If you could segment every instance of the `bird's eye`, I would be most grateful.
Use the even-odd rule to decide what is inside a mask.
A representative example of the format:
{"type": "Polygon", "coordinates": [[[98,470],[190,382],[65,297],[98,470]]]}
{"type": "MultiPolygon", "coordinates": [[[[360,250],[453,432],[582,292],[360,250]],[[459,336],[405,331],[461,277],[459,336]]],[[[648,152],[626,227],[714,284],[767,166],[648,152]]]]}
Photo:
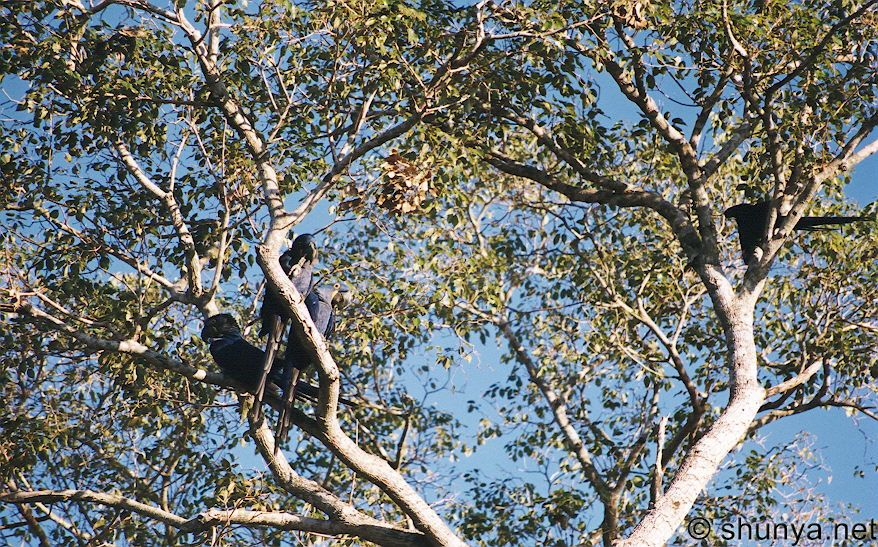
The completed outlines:
{"type": "Polygon", "coordinates": [[[334,284],[334,288],[338,289],[339,287],[340,289],[341,284],[337,282],[335,283],[334,284]]]}

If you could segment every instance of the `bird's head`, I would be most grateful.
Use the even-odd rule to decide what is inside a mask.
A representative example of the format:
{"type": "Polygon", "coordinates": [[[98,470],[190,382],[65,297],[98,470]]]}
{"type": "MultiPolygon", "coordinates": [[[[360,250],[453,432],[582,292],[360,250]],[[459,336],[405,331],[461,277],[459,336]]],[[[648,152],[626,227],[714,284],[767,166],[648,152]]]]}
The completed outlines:
{"type": "Polygon", "coordinates": [[[335,309],[344,309],[352,303],[353,295],[349,287],[343,283],[335,282],[329,290],[330,301],[335,309]]]}
{"type": "Polygon", "coordinates": [[[746,204],[739,204],[725,210],[724,213],[725,218],[730,219],[737,219],[737,217],[741,215],[746,204]]]}
{"type": "Polygon", "coordinates": [[[292,266],[304,260],[313,264],[317,261],[318,251],[316,241],[311,233],[302,234],[295,238],[289,249],[284,253],[289,259],[292,266]]]}
{"type": "Polygon", "coordinates": [[[204,326],[201,332],[202,339],[208,342],[215,339],[220,338],[229,334],[240,332],[240,328],[234,317],[228,313],[223,313],[212,316],[205,320],[204,326]]]}
{"type": "Polygon", "coordinates": [[[741,203],[727,209],[724,213],[725,218],[738,220],[742,219],[759,218],[767,218],[771,205],[770,201],[766,200],[762,200],[754,203],[741,203]]]}

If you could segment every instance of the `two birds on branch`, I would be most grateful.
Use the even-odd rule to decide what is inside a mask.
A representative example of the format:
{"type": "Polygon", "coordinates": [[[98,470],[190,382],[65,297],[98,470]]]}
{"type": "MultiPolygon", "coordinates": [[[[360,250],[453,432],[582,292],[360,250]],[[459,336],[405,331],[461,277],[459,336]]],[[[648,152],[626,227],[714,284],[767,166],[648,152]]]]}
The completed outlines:
{"type": "MultiPolygon", "coordinates": [[[[285,439],[289,429],[292,406],[297,395],[316,401],[318,392],[316,387],[298,380],[302,372],[313,363],[310,355],[296,329],[290,328],[291,318],[280,299],[267,289],[260,312],[261,324],[260,335],[268,337],[264,351],[246,341],[233,317],[227,313],[215,315],[207,319],[201,334],[202,338],[209,343],[211,355],[223,371],[256,395],[254,417],[259,418],[263,398],[269,385],[270,397],[279,408],[279,418],[276,430],[278,444],[285,439]],[[282,357],[278,357],[281,344],[288,327],[285,350],[282,357]]],[[[336,283],[329,287],[315,287],[313,270],[318,258],[318,250],[312,234],[303,234],[296,238],[289,249],[281,255],[279,263],[302,297],[311,319],[318,332],[327,340],[335,330],[335,309],[347,306],[351,300],[351,293],[343,284],[336,283]]],[[[352,404],[345,399],[340,399],[341,403],[352,404]]]]}

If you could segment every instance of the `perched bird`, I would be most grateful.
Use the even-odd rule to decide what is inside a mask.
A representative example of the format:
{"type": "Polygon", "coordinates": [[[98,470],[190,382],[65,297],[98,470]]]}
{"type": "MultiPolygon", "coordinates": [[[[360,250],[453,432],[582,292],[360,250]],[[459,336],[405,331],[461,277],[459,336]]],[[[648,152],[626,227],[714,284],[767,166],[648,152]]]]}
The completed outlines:
{"type": "MultiPolygon", "coordinates": [[[[321,287],[314,290],[306,297],[305,302],[313,323],[324,339],[328,340],[335,330],[335,309],[341,309],[350,304],[352,296],[348,287],[340,283],[336,283],[331,287],[321,287]]],[[[289,368],[284,371],[284,392],[285,398],[276,430],[278,442],[284,440],[289,428],[289,414],[296,396],[296,391],[299,385],[298,379],[301,374],[311,363],[309,356],[302,344],[291,332],[287,345],[287,355],[286,364],[289,368]]]]}
{"type": "MultiPolygon", "coordinates": [[[[249,389],[255,389],[258,385],[265,354],[262,350],[251,344],[244,339],[237,322],[231,314],[223,313],[208,318],[205,322],[201,334],[202,339],[209,343],[210,352],[216,362],[224,373],[242,384],[249,389]]],[[[278,364],[274,364],[272,368],[276,368],[278,364]]]]}
{"type": "MultiPolygon", "coordinates": [[[[223,372],[251,391],[257,388],[266,354],[259,348],[246,341],[241,333],[239,325],[231,314],[224,313],[212,316],[206,320],[201,333],[202,339],[209,343],[210,353],[223,372]]],[[[272,364],[269,379],[280,390],[285,369],[290,368],[287,363],[288,355],[282,359],[276,359],[272,364]]],[[[318,392],[316,387],[304,382],[297,382],[297,393],[316,401],[318,392]]],[[[353,405],[350,401],[344,398],[343,403],[353,405]]]]}
{"type": "MultiPolygon", "coordinates": [[[[254,415],[258,417],[266,381],[270,371],[270,365],[274,360],[283,332],[286,323],[290,318],[285,312],[282,304],[271,291],[266,291],[260,312],[261,322],[260,335],[269,335],[266,344],[264,365],[256,393],[256,404],[254,408],[254,415]]],[[[310,234],[302,234],[295,239],[289,249],[281,255],[279,262],[284,271],[290,278],[296,288],[303,297],[307,296],[311,289],[313,275],[313,268],[317,261],[318,253],[314,237],[310,234]]]]}
{"type": "MultiPolygon", "coordinates": [[[[744,203],[733,206],[723,213],[726,218],[735,219],[738,228],[740,245],[745,265],[749,264],[765,232],[770,210],[770,201],[762,201],[757,203],[744,203]]],[[[830,226],[846,224],[870,219],[869,217],[861,216],[816,216],[812,217],[802,217],[795,226],[794,230],[805,231],[811,231],[831,229],[830,226]]],[[[781,221],[783,217],[779,217],[777,222],[781,221]]]]}
{"type": "MultiPolygon", "coordinates": [[[[289,277],[295,267],[301,263],[301,267],[291,279],[298,292],[305,297],[310,292],[313,275],[313,268],[318,258],[318,251],[314,237],[310,234],[302,234],[295,239],[290,248],[281,255],[279,261],[282,268],[289,277]]],[[[267,291],[264,297],[262,306],[260,310],[261,326],[259,336],[270,334],[272,318],[279,317],[283,323],[289,321],[290,317],[286,314],[282,305],[275,295],[267,291]]]]}

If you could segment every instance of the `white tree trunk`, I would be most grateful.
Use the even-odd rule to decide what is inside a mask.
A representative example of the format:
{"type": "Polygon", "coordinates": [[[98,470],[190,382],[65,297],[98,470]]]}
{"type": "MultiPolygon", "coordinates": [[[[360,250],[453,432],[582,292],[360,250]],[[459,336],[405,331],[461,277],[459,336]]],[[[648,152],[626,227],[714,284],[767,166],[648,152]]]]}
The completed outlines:
{"type": "Polygon", "coordinates": [[[757,372],[757,359],[753,327],[753,310],[756,296],[751,294],[741,297],[727,294],[723,296],[713,295],[716,312],[723,326],[728,347],[728,361],[731,378],[731,390],[729,402],[718,418],[687,454],[669,487],[652,509],[647,512],[628,537],[615,543],[616,547],[645,546],[662,546],[668,541],[683,522],[698,496],[714,476],[723,460],[745,436],[765,398],[765,391],[758,381],[757,372]]]}

